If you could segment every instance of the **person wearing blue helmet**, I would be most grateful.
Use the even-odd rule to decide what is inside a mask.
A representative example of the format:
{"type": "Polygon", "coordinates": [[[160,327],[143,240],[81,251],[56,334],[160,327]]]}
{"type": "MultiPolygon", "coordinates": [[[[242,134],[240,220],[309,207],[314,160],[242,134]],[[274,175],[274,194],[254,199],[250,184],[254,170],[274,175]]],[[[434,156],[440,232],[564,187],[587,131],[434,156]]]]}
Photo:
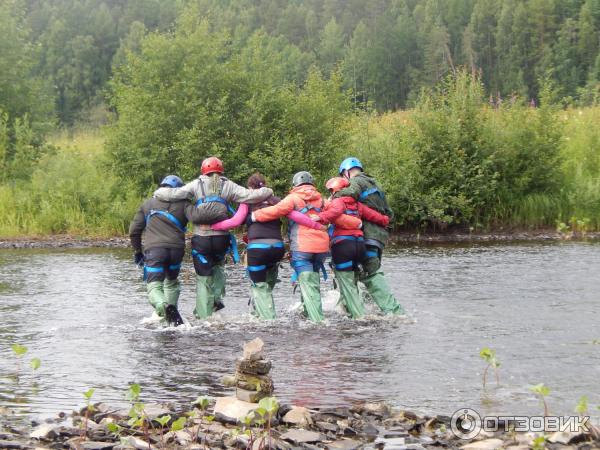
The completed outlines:
{"type": "MultiPolygon", "coordinates": [[[[387,229],[369,221],[363,220],[363,227],[367,258],[362,264],[365,272],[361,279],[374,301],[385,314],[405,314],[404,309],[394,297],[381,269],[381,260],[383,251],[389,236],[387,229]]],[[[391,222],[393,218],[393,212],[387,202],[383,191],[374,178],[365,173],[361,162],[356,157],[350,157],[343,160],[339,168],[339,174],[349,180],[351,185],[337,192],[334,197],[342,197],[349,196],[382,214],[388,216],[391,222]]]]}
{"type": "MultiPolygon", "coordinates": [[[[158,315],[169,323],[177,326],[183,323],[177,307],[180,291],[180,285],[178,277],[185,250],[185,234],[188,221],[185,212],[188,201],[165,201],[152,197],[144,202],[137,211],[130,225],[129,232],[131,243],[135,253],[134,260],[136,264],[143,267],[149,301],[158,315]]],[[[177,175],[168,175],[160,182],[160,187],[173,189],[183,186],[183,182],[177,175]]]]}

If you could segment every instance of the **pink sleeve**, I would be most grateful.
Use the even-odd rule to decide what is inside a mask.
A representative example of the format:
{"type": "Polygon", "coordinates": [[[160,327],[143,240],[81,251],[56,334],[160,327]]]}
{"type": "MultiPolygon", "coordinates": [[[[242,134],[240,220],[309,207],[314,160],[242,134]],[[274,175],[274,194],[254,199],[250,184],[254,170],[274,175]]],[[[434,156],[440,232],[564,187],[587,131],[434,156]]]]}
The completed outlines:
{"type": "Polygon", "coordinates": [[[239,206],[234,216],[230,218],[216,223],[211,225],[211,229],[217,231],[227,231],[231,229],[235,228],[243,224],[248,214],[249,206],[246,204],[241,203],[239,206]]]}
{"type": "Polygon", "coordinates": [[[288,218],[301,225],[314,229],[321,229],[322,226],[323,225],[315,221],[314,221],[304,214],[294,210],[287,215],[288,218]]]}

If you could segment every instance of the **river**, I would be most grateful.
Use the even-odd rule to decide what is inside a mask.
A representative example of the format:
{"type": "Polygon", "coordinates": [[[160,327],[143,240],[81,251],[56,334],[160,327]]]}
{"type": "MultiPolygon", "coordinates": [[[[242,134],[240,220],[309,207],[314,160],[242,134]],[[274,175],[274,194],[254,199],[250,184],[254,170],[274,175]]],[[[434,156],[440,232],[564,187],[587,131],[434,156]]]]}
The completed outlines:
{"type": "MultiPolygon", "coordinates": [[[[232,373],[243,342],[258,336],[265,341],[267,354],[272,360],[276,395],[281,401],[308,406],[345,405],[357,399],[385,399],[397,407],[421,413],[449,414],[465,406],[486,414],[541,414],[541,403],[528,388],[542,382],[552,390],[547,399],[551,412],[570,415],[580,396],[586,395],[593,410],[600,402],[600,244],[580,242],[455,246],[403,247],[388,251],[384,266],[389,282],[411,317],[404,319],[371,318],[355,322],[340,317],[331,307],[335,299],[330,280],[323,285],[329,323],[317,326],[306,323],[288,310],[300,297],[291,291],[289,266],[284,264],[275,296],[279,319],[271,323],[261,323],[248,317],[248,282],[241,267],[227,266],[228,291],[221,317],[210,322],[191,321],[191,325],[169,330],[144,321],[151,313],[138,269],[132,264],[130,251],[119,249],[43,250],[0,250],[0,413],[24,419],[39,418],[83,406],[83,391],[95,387],[94,400],[122,406],[127,385],[136,382],[142,386],[142,400],[188,403],[200,395],[221,395],[229,392],[219,381],[223,375],[232,373]],[[485,346],[495,349],[501,365],[499,387],[491,371],[486,391],[482,387],[483,362],[478,353],[485,346]],[[15,342],[27,346],[28,352],[19,363],[9,346],[15,342]],[[39,357],[42,365],[35,373],[28,365],[32,357],[39,357]]],[[[191,320],[194,299],[191,262],[186,258],[180,309],[184,317],[191,320]]]]}

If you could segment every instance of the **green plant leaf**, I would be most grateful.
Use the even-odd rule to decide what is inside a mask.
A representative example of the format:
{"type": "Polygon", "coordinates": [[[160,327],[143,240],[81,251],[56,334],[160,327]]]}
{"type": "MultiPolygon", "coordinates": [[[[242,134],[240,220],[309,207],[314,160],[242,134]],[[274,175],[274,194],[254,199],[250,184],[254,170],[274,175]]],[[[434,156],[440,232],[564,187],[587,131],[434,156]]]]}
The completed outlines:
{"type": "Polygon", "coordinates": [[[30,364],[31,367],[34,371],[40,368],[41,364],[41,360],[40,359],[36,357],[31,359],[30,364]]]}
{"type": "Polygon", "coordinates": [[[165,415],[155,419],[155,421],[159,423],[160,425],[164,427],[171,419],[171,416],[169,415],[165,415]]]}
{"type": "Polygon", "coordinates": [[[185,426],[187,421],[185,417],[180,417],[172,423],[171,427],[171,431],[175,431],[174,432],[182,430],[185,426]]]}
{"type": "Polygon", "coordinates": [[[205,410],[207,409],[210,403],[210,398],[205,396],[200,396],[191,404],[198,406],[200,409],[205,410]]]}
{"type": "Polygon", "coordinates": [[[259,402],[259,408],[261,408],[265,410],[271,416],[275,414],[279,408],[278,400],[274,397],[268,397],[261,399],[259,402]]]}
{"type": "Polygon", "coordinates": [[[112,422],[107,424],[107,428],[111,433],[118,434],[121,432],[122,428],[121,426],[116,423],[115,423],[112,422]]]}
{"type": "Polygon", "coordinates": [[[533,386],[529,389],[533,392],[544,397],[550,394],[550,389],[542,383],[539,384],[533,386]]]}
{"type": "Polygon", "coordinates": [[[130,385],[126,393],[126,399],[132,401],[137,401],[139,398],[141,392],[141,388],[139,384],[134,384],[130,385]]]}
{"type": "Polygon", "coordinates": [[[24,355],[28,352],[28,348],[25,346],[18,344],[13,344],[11,347],[16,356],[20,357],[24,355]]]}
{"type": "Polygon", "coordinates": [[[83,394],[85,398],[89,401],[93,395],[95,391],[95,389],[94,388],[90,388],[85,392],[83,394]]]}
{"type": "Polygon", "coordinates": [[[575,408],[575,412],[579,414],[580,415],[584,415],[588,410],[588,400],[587,396],[582,396],[579,400],[575,408]]]}
{"type": "Polygon", "coordinates": [[[255,413],[261,417],[263,417],[267,412],[267,410],[266,409],[259,406],[259,407],[254,410],[255,413]]]}

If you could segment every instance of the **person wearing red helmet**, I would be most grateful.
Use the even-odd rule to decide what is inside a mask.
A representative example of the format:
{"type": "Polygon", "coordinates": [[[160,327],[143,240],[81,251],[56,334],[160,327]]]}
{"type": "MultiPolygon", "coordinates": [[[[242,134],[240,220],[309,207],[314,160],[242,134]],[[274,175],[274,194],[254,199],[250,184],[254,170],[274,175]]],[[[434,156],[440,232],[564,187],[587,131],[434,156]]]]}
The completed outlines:
{"type": "Polygon", "coordinates": [[[334,226],[331,241],[331,249],[334,273],[340,293],[340,300],[351,317],[355,319],[364,316],[364,304],[360,296],[357,283],[357,277],[360,267],[367,259],[367,255],[363,232],[360,228],[349,229],[337,226],[344,216],[358,217],[365,220],[386,227],[389,223],[389,218],[366,206],[349,196],[335,197],[336,193],[351,185],[346,178],[336,177],[327,181],[326,188],[330,191],[332,198],[323,211],[317,214],[322,223],[330,223],[334,226]]]}
{"type": "Polygon", "coordinates": [[[211,229],[211,225],[227,218],[228,212],[232,210],[230,203],[244,203],[253,204],[262,202],[273,195],[271,188],[247,189],[224,177],[224,165],[218,157],[208,157],[202,163],[200,177],[181,187],[174,189],[158,189],[154,194],[157,198],[167,201],[186,199],[193,201],[186,209],[186,216],[194,225],[192,241],[192,253],[196,276],[196,306],[193,312],[198,319],[204,319],[212,315],[214,311],[223,307],[222,299],[225,294],[225,279],[223,267],[226,253],[231,250],[235,261],[237,253],[235,249],[235,237],[226,231],[211,229]]]}

